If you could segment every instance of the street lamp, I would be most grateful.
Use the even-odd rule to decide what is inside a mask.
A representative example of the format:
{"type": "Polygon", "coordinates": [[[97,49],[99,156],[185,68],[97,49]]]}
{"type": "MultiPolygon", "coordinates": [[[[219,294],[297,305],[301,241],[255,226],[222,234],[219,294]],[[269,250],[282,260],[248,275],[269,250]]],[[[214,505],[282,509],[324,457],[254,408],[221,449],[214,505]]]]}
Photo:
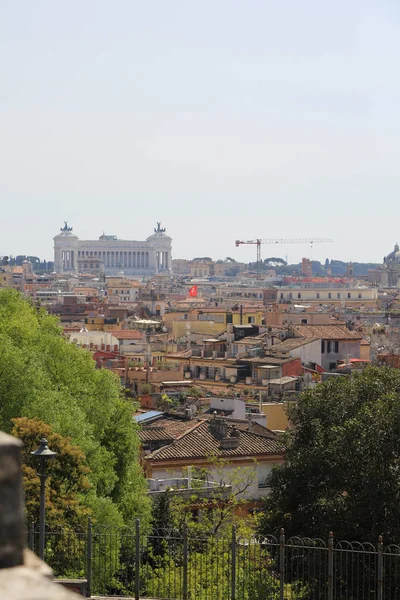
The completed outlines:
{"type": "Polygon", "coordinates": [[[48,447],[48,441],[43,437],[40,441],[40,446],[34,451],[30,453],[38,459],[39,459],[39,468],[38,475],[40,479],[40,506],[39,529],[39,555],[42,560],[44,560],[45,534],[45,487],[47,476],[45,466],[46,468],[46,461],[54,457],[58,453],[51,451],[48,447]]]}

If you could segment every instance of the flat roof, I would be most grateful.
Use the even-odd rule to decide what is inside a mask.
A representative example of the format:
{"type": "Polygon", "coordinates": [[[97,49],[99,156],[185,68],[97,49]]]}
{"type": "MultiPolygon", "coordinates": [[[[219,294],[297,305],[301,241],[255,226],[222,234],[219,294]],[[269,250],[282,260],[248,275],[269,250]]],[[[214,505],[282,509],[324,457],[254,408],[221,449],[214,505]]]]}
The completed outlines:
{"type": "Polygon", "coordinates": [[[151,410],[151,411],[146,412],[138,415],[134,415],[134,420],[138,423],[142,423],[151,420],[164,414],[162,411],[151,410]]]}
{"type": "Polygon", "coordinates": [[[297,377],[286,376],[279,378],[270,380],[269,383],[272,384],[283,384],[296,381],[298,379],[297,377]]]}
{"type": "Polygon", "coordinates": [[[189,385],[187,384],[193,385],[193,381],[191,380],[180,380],[178,381],[163,381],[159,382],[163,385],[174,386],[178,386],[189,385]]]}

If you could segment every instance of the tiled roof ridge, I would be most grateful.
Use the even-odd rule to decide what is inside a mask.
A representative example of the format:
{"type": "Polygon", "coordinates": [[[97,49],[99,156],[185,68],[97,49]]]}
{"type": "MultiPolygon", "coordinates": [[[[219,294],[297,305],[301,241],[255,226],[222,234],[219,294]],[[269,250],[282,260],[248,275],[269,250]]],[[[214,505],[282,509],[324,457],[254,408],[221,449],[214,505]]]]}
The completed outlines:
{"type": "Polygon", "coordinates": [[[144,425],[143,427],[142,425],[141,431],[164,431],[165,429],[165,427],[159,426],[155,426],[147,425],[149,426],[144,425]]]}
{"type": "Polygon", "coordinates": [[[203,419],[201,419],[191,427],[181,434],[174,439],[174,441],[180,440],[181,439],[185,436],[193,431],[201,425],[207,421],[203,419]]]}
{"type": "MultiPolygon", "coordinates": [[[[208,421],[199,421],[195,426],[168,445],[162,447],[152,452],[144,458],[147,460],[168,460],[195,459],[204,458],[211,453],[216,452],[216,456],[224,456],[232,458],[247,455],[260,456],[281,454],[285,451],[283,445],[275,439],[271,439],[258,433],[247,431],[249,430],[240,431],[240,438],[242,441],[238,448],[214,448],[213,444],[219,441],[214,432],[210,430],[210,425],[208,421]],[[186,442],[185,438],[188,438],[189,447],[181,446],[186,442]],[[193,434],[198,438],[190,439],[193,434]]],[[[229,426],[227,432],[227,437],[230,437],[233,431],[239,431],[233,426],[229,426]]]]}
{"type": "Polygon", "coordinates": [[[152,452],[148,457],[156,455],[162,451],[173,446],[177,441],[182,439],[183,438],[188,434],[192,432],[202,425],[207,423],[207,421],[205,420],[199,420],[195,425],[178,436],[173,439],[172,443],[162,447],[152,452]]]}

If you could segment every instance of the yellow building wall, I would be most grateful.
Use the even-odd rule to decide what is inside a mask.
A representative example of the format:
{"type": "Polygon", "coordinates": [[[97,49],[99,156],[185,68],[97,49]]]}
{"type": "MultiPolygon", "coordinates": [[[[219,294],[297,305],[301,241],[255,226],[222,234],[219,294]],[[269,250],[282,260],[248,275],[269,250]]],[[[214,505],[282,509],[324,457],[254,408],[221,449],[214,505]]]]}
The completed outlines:
{"type": "Polygon", "coordinates": [[[286,411],[287,403],[262,403],[262,411],[267,417],[267,421],[266,425],[268,429],[275,430],[286,430],[289,424],[289,420],[286,411]]]}
{"type": "Polygon", "coordinates": [[[85,326],[88,331],[104,331],[104,317],[87,317],[87,323],[85,323],[85,326]]]}
{"type": "Polygon", "coordinates": [[[3,287],[11,287],[12,283],[12,274],[7,272],[1,272],[0,275],[0,288],[3,287]]]}
{"type": "MultiPolygon", "coordinates": [[[[243,311],[242,320],[242,324],[245,325],[249,324],[249,316],[252,320],[252,324],[257,325],[261,325],[264,315],[262,311],[255,311],[253,312],[243,311]]],[[[232,317],[233,325],[238,326],[240,325],[240,312],[233,312],[232,317]]]]}
{"type": "Polygon", "coordinates": [[[369,361],[371,359],[370,350],[371,349],[369,344],[360,344],[360,359],[369,361]]]}
{"type": "Polygon", "coordinates": [[[210,335],[212,337],[217,335],[226,329],[226,326],[222,323],[216,323],[205,321],[174,321],[169,325],[172,326],[172,331],[174,339],[180,338],[185,336],[189,333],[193,333],[210,335]],[[190,324],[190,328],[186,327],[189,322],[190,324]]]}

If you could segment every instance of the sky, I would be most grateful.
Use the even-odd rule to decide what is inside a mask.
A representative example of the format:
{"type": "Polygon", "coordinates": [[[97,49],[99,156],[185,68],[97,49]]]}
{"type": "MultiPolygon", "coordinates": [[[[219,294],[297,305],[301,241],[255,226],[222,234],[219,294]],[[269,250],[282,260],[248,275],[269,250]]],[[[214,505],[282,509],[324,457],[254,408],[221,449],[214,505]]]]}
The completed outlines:
{"type": "Polygon", "coordinates": [[[29,254],[53,260],[53,239],[66,219],[80,239],[96,239],[104,232],[125,239],[145,240],[159,220],[173,239],[173,258],[233,256],[238,261],[255,260],[255,246],[235,246],[235,239],[326,237],[335,240],[331,244],[262,246],[263,257],[288,255],[289,262],[298,262],[303,256],[322,261],[327,257],[343,260],[380,262],[400,238],[400,111],[400,35],[400,4],[395,0],[301,0],[67,0],[1,0],[0,5],[0,254],[29,254]]]}

